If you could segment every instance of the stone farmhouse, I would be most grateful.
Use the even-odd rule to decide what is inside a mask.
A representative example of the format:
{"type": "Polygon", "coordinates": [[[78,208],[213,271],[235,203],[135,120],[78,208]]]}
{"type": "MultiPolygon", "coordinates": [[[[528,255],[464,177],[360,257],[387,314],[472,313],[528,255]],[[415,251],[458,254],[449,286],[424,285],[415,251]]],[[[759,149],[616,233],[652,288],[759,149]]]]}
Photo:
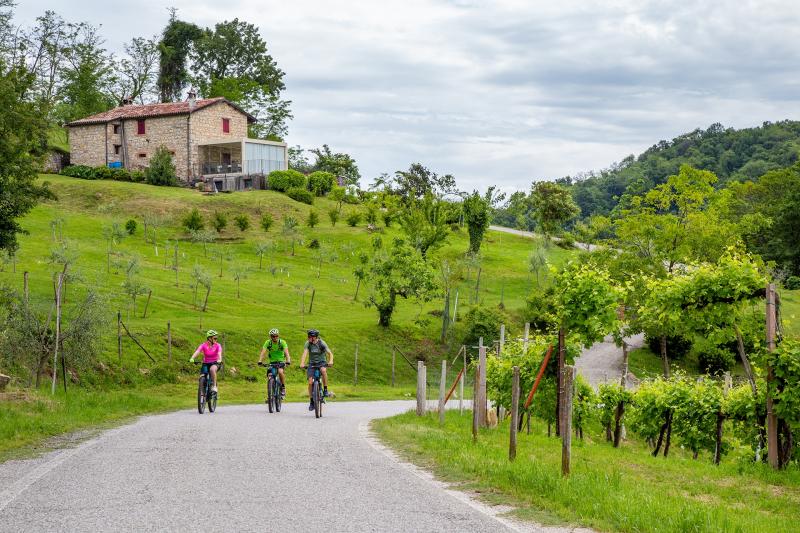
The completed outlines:
{"type": "Polygon", "coordinates": [[[265,187],[265,175],[274,170],[287,170],[287,143],[248,138],[248,125],[257,119],[225,98],[196,99],[191,91],[187,100],[181,102],[138,105],[127,102],[117,108],[68,123],[72,164],[119,167],[134,170],[147,168],[150,158],[161,145],[165,146],[172,154],[178,177],[185,182],[205,181],[209,190],[236,190],[265,187]]]}

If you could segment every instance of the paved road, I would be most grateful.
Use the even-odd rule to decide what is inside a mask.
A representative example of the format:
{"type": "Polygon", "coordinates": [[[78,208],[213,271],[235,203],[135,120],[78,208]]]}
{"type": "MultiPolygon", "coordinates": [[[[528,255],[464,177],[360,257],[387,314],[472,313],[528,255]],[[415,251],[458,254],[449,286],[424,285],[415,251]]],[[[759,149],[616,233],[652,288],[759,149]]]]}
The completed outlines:
{"type": "Polygon", "coordinates": [[[281,414],[268,415],[265,405],[219,406],[217,413],[201,415],[188,411],[141,418],[136,423],[109,431],[74,448],[57,451],[36,459],[0,464],[0,532],[47,531],[278,531],[283,532],[308,531],[456,531],[489,532],[517,530],[558,531],[562,529],[524,526],[491,515],[463,494],[457,494],[398,460],[369,437],[368,420],[402,412],[412,407],[410,402],[332,402],[323,418],[317,421],[302,403],[287,404],[281,414]]]}
{"type": "MultiPolygon", "coordinates": [[[[622,349],[615,344],[610,335],[602,342],[597,343],[582,352],[575,362],[578,371],[595,389],[600,384],[610,380],[618,384],[623,368],[623,356],[622,349]]],[[[625,339],[630,351],[644,345],[644,334],[639,334],[625,339]]],[[[636,379],[631,379],[630,374],[627,382],[628,388],[633,388],[636,384],[636,379]]]]}

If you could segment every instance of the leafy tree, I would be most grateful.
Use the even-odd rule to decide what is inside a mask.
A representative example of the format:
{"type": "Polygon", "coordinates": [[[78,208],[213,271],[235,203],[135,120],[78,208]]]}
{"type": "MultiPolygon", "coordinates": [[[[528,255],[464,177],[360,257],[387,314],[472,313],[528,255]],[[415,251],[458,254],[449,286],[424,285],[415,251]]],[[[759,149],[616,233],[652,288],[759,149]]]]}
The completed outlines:
{"type": "Polygon", "coordinates": [[[125,226],[126,232],[127,230],[128,235],[134,235],[136,231],[137,227],[137,223],[134,219],[130,219],[126,222],[125,226]]]}
{"type": "Polygon", "coordinates": [[[204,97],[223,96],[250,111],[261,120],[254,127],[253,134],[260,137],[278,138],[286,133],[286,121],[291,118],[288,102],[280,100],[279,95],[285,88],[283,81],[284,74],[268,51],[266,43],[260,35],[257,26],[237,19],[216,24],[214,29],[206,28],[194,42],[193,57],[194,81],[204,97]]]}
{"type": "Polygon", "coordinates": [[[223,212],[215,211],[212,217],[211,222],[212,227],[218,232],[216,233],[220,233],[227,227],[228,221],[227,217],[223,212]]]}
{"type": "Polygon", "coordinates": [[[377,308],[379,316],[379,326],[388,327],[397,303],[397,298],[414,298],[424,301],[429,301],[437,292],[438,288],[434,271],[424,260],[419,251],[413,248],[401,240],[397,240],[385,255],[381,254],[375,258],[368,273],[373,285],[373,292],[365,305],[377,308]]]}
{"type": "Polygon", "coordinates": [[[181,101],[182,94],[189,81],[188,58],[194,41],[200,37],[202,30],[194,24],[178,20],[176,9],[172,9],[169,21],[163,32],[161,40],[158,44],[159,58],[159,72],[157,81],[161,102],[181,101]]]}
{"type": "Polygon", "coordinates": [[[319,216],[317,212],[312,209],[309,212],[307,220],[307,226],[313,229],[315,226],[319,224],[319,216]]]}
{"type": "Polygon", "coordinates": [[[256,244],[255,252],[257,256],[258,254],[259,260],[259,270],[262,270],[263,256],[269,252],[270,247],[269,243],[264,242],[256,244]]]}
{"type": "Polygon", "coordinates": [[[336,180],[336,176],[329,172],[317,171],[312,173],[308,177],[308,188],[317,196],[324,196],[332,190],[336,180]]]}
{"type": "Polygon", "coordinates": [[[465,198],[463,204],[464,219],[467,225],[469,234],[469,253],[478,253],[483,239],[484,234],[490,223],[490,205],[488,201],[476,191],[465,198]]]}
{"type": "Polygon", "coordinates": [[[142,104],[149,100],[150,96],[156,93],[155,81],[159,56],[159,49],[158,36],[149,39],[137,36],[123,46],[126,56],[114,62],[110,91],[118,103],[125,98],[129,98],[142,104]]]}
{"type": "Polygon", "coordinates": [[[329,193],[329,198],[333,201],[337,203],[337,210],[341,213],[342,204],[346,197],[346,189],[343,187],[334,186],[330,194],[329,193]]]}
{"type": "Polygon", "coordinates": [[[291,255],[295,256],[295,245],[298,240],[300,240],[301,235],[298,228],[299,224],[295,218],[291,216],[284,216],[282,233],[284,237],[291,240],[291,255]]]}
{"type": "Polygon", "coordinates": [[[107,272],[110,272],[111,260],[111,256],[114,251],[114,246],[115,246],[124,239],[127,233],[119,223],[115,222],[108,226],[103,227],[103,238],[108,242],[107,257],[107,272]]]}
{"type": "Polygon", "coordinates": [[[31,88],[34,80],[33,75],[21,66],[6,64],[4,58],[0,56],[0,129],[0,210],[0,248],[13,252],[18,248],[17,234],[25,232],[17,220],[27,214],[41,198],[55,198],[46,183],[40,185],[36,183],[38,162],[46,144],[47,125],[41,109],[34,103],[24,99],[21,95],[31,88]]]}
{"type": "Polygon", "coordinates": [[[246,231],[250,226],[250,220],[248,216],[244,214],[238,214],[234,219],[234,223],[237,228],[242,232],[246,231]]]}
{"type": "Polygon", "coordinates": [[[177,181],[176,174],[176,170],[171,153],[167,147],[162,144],[155,152],[151,159],[148,167],[145,172],[146,182],[152,185],[167,186],[175,186],[177,181]]]}
{"type": "Polygon", "coordinates": [[[265,232],[269,232],[270,229],[274,223],[274,220],[270,213],[265,213],[262,214],[260,221],[260,225],[265,232]]]}
{"type": "Polygon", "coordinates": [[[353,211],[346,217],[346,221],[349,227],[356,227],[360,223],[362,219],[362,214],[357,211],[353,211]]]}
{"type": "Polygon", "coordinates": [[[207,257],[207,245],[213,243],[216,239],[217,235],[214,230],[206,230],[202,229],[200,230],[189,230],[190,232],[192,242],[197,243],[202,243],[204,253],[204,257],[207,257]]]}
{"type": "Polygon", "coordinates": [[[448,193],[454,193],[457,191],[454,177],[449,174],[443,175],[439,175],[418,162],[410,165],[409,169],[405,171],[395,171],[394,186],[393,190],[402,196],[411,199],[415,198],[419,199],[429,195],[441,196],[448,193]]]}
{"type": "Polygon", "coordinates": [[[331,226],[334,227],[339,219],[339,210],[335,208],[328,210],[328,214],[331,224],[331,226]]]}
{"type": "Polygon", "coordinates": [[[358,295],[360,286],[364,280],[368,278],[369,272],[368,265],[369,257],[365,252],[360,253],[358,258],[359,262],[353,272],[357,280],[357,284],[354,296],[354,301],[358,301],[358,295]]]}
{"type": "Polygon", "coordinates": [[[445,215],[445,203],[437,199],[431,194],[427,194],[420,200],[415,202],[401,213],[399,220],[403,231],[407,236],[410,242],[421,254],[424,259],[428,252],[443,246],[450,234],[445,215]]]}
{"type": "Polygon", "coordinates": [[[321,148],[309,150],[317,157],[314,166],[314,170],[330,173],[336,177],[340,176],[344,178],[347,185],[357,185],[361,177],[355,160],[349,155],[345,153],[334,153],[326,143],[321,148]]]}
{"type": "Polygon", "coordinates": [[[306,151],[299,145],[289,146],[287,150],[288,154],[288,165],[289,169],[295,170],[305,174],[311,174],[314,170],[312,165],[305,154],[306,151]]]}
{"type": "Polygon", "coordinates": [[[581,212],[573,200],[568,190],[556,183],[550,182],[538,182],[533,184],[531,194],[531,205],[534,211],[534,217],[540,230],[548,237],[563,229],[564,225],[581,212]]]}

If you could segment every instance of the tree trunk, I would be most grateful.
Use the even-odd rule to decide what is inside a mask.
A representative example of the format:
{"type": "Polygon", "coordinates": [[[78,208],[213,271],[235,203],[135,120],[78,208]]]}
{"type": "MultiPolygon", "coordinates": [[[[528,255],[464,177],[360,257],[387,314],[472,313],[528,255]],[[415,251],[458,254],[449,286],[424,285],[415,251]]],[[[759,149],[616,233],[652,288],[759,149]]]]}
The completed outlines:
{"type": "Polygon", "coordinates": [[[714,464],[719,465],[720,463],[722,450],[722,442],[723,428],[724,416],[720,411],[717,415],[716,428],[715,448],[714,457],[714,464]]]}
{"type": "Polygon", "coordinates": [[[444,302],[444,306],[442,316],[442,327],[440,341],[441,343],[445,343],[449,323],[450,309],[450,290],[448,289],[445,294],[444,302]]]}
{"type": "Polygon", "coordinates": [[[673,415],[673,411],[670,411],[668,418],[668,423],[667,427],[666,440],[664,450],[664,457],[667,457],[668,455],[671,443],[671,435],[673,415]]]}
{"type": "Polygon", "coordinates": [[[357,301],[358,294],[361,282],[361,278],[359,277],[357,280],[357,285],[354,297],[354,301],[357,301]]]}
{"type": "Polygon", "coordinates": [[[203,306],[202,311],[205,312],[207,308],[207,304],[209,296],[211,291],[211,287],[208,287],[207,290],[205,297],[203,306]]]}
{"type": "Polygon", "coordinates": [[[613,447],[618,448],[620,444],[622,432],[622,426],[621,421],[624,415],[625,406],[623,402],[619,402],[616,410],[614,434],[613,447]]]}
{"type": "Polygon", "coordinates": [[[664,377],[669,379],[670,375],[669,362],[667,352],[667,339],[665,335],[660,336],[660,345],[663,367],[664,377]]]}

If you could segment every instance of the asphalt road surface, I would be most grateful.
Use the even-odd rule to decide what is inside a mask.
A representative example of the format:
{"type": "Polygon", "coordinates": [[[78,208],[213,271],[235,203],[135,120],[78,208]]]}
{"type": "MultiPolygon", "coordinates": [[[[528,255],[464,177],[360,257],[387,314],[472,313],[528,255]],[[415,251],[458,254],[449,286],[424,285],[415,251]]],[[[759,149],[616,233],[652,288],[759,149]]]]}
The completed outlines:
{"type": "Polygon", "coordinates": [[[144,417],[131,424],[105,432],[73,448],[62,449],[34,459],[0,463],[0,532],[54,531],[205,531],[346,532],[360,531],[468,531],[472,532],[523,531],[570,531],[558,528],[540,528],[496,516],[505,509],[489,508],[445,486],[419,470],[404,463],[370,437],[367,423],[373,418],[393,415],[412,408],[411,402],[330,402],[322,419],[316,420],[305,403],[285,404],[282,414],[268,414],[265,405],[225,406],[223,387],[217,413],[200,415],[194,410],[144,417]]]}

